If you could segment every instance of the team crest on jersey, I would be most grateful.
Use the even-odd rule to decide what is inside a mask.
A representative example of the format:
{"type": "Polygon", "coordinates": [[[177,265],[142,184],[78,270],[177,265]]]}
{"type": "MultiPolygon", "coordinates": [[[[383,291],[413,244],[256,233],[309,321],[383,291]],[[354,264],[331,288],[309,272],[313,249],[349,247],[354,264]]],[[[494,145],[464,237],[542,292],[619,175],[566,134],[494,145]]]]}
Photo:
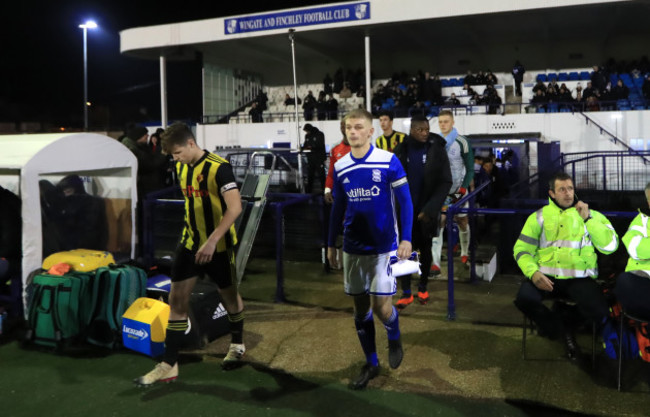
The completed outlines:
{"type": "Polygon", "coordinates": [[[200,174],[195,178],[197,178],[197,182],[200,183],[204,180],[204,176],[201,174],[200,174]]]}
{"type": "Polygon", "coordinates": [[[372,172],[372,180],[375,182],[381,182],[381,171],[378,169],[373,169],[372,172]]]}

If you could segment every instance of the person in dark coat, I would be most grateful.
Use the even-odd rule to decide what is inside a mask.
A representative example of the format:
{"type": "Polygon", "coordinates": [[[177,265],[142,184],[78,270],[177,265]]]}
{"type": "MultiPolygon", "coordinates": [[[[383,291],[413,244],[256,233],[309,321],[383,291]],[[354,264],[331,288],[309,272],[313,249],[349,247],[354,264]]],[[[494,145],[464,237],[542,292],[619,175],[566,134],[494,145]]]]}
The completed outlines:
{"type": "Polygon", "coordinates": [[[523,66],[520,62],[521,61],[517,60],[514,65],[512,71],[511,70],[515,83],[516,91],[516,95],[518,96],[522,96],[521,85],[525,71],[524,67],[523,66]]]}
{"type": "MultiPolygon", "coordinates": [[[[418,299],[421,304],[427,304],[429,297],[427,288],[429,271],[432,263],[432,253],[431,248],[432,238],[438,235],[440,213],[449,190],[452,186],[452,178],[445,139],[438,135],[430,132],[429,120],[424,116],[416,115],[411,118],[410,134],[399,144],[395,147],[394,152],[402,164],[407,174],[414,209],[413,220],[412,239],[413,249],[420,251],[421,274],[418,289],[418,299]]],[[[401,277],[403,294],[401,300],[408,301],[403,303],[398,302],[397,307],[402,308],[413,302],[413,296],[411,292],[411,275],[401,277]]]]}
{"type": "Polygon", "coordinates": [[[314,179],[317,175],[323,190],[325,187],[325,176],[326,176],[324,164],[327,158],[325,146],[325,140],[324,133],[314,126],[308,123],[304,125],[303,130],[306,132],[304,144],[301,148],[303,151],[308,150],[307,156],[308,166],[308,182],[306,188],[306,193],[311,193],[313,188],[314,179]]]}

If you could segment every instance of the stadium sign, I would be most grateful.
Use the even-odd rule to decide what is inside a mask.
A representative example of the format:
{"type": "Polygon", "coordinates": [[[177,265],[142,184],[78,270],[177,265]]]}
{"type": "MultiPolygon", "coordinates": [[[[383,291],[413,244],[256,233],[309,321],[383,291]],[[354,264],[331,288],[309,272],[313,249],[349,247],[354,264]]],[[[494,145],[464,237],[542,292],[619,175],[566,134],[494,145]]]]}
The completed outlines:
{"type": "Polygon", "coordinates": [[[290,28],[320,24],[334,23],[350,21],[366,20],[370,18],[370,2],[361,2],[352,4],[313,8],[308,9],[256,15],[249,16],[245,17],[225,19],[224,26],[225,35],[241,33],[290,28]]]}

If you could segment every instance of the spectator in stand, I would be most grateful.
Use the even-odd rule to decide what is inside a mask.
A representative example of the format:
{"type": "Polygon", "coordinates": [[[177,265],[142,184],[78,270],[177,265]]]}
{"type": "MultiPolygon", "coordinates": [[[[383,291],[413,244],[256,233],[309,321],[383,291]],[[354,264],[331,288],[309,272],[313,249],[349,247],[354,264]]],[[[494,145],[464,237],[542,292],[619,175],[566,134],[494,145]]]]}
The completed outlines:
{"type": "Polygon", "coordinates": [[[493,85],[497,84],[497,77],[489,70],[488,70],[485,77],[486,79],[486,84],[494,86],[493,85]]]}
{"type": "Polygon", "coordinates": [[[268,102],[268,97],[266,93],[262,90],[260,90],[257,95],[255,99],[258,103],[258,107],[262,112],[267,110],[268,108],[267,104],[268,102]]]}
{"type": "Polygon", "coordinates": [[[617,85],[611,89],[611,96],[612,100],[619,100],[628,99],[629,95],[629,87],[625,86],[622,80],[618,78],[617,85]]]}
{"type": "Polygon", "coordinates": [[[552,89],[556,92],[559,91],[560,86],[557,83],[557,81],[555,77],[552,77],[550,81],[547,86],[547,93],[550,88],[554,88],[552,89]]]}
{"type": "Polygon", "coordinates": [[[446,99],[444,103],[445,105],[454,106],[459,106],[460,104],[460,102],[456,97],[455,93],[451,93],[451,95],[446,99]]]}
{"type": "Polygon", "coordinates": [[[313,91],[309,90],[307,96],[303,100],[303,112],[305,120],[309,121],[313,120],[314,111],[316,107],[317,103],[316,99],[313,95],[313,91]]]}
{"type": "MultiPolygon", "coordinates": [[[[287,93],[285,96],[284,105],[286,106],[291,105],[295,105],[295,99],[293,98],[287,93]]],[[[298,98],[298,104],[301,104],[302,102],[300,98],[298,98]]]]}
{"type": "Polygon", "coordinates": [[[487,84],[486,81],[486,77],[483,71],[479,71],[475,76],[475,84],[478,85],[483,85],[487,84]]]}
{"type": "Polygon", "coordinates": [[[645,99],[646,100],[650,100],[650,73],[645,75],[645,79],[642,85],[642,92],[645,99]]]}
{"type": "Polygon", "coordinates": [[[546,87],[542,81],[538,80],[533,88],[533,92],[536,96],[538,90],[542,91],[543,94],[545,94],[547,89],[546,88],[546,87]]]}
{"type": "Polygon", "coordinates": [[[502,100],[496,91],[496,90],[492,89],[492,93],[488,95],[488,114],[499,114],[500,108],[501,110],[502,100]]]}
{"type": "Polygon", "coordinates": [[[349,83],[345,82],[339,94],[339,98],[344,99],[352,97],[352,91],[349,87],[349,83]]]}
{"type": "Polygon", "coordinates": [[[593,65],[593,71],[590,78],[591,78],[592,86],[602,94],[606,90],[607,80],[603,69],[597,65],[593,65]]]}
{"type": "Polygon", "coordinates": [[[412,117],[416,115],[425,115],[428,113],[428,109],[424,104],[422,101],[418,100],[409,108],[408,113],[409,117],[412,117]]]}
{"type": "Polygon", "coordinates": [[[356,97],[360,97],[365,98],[365,86],[361,85],[363,86],[360,86],[355,95],[356,97]]]}
{"type": "Polygon", "coordinates": [[[476,93],[466,82],[463,87],[464,92],[465,90],[465,95],[472,96],[474,96],[476,93]]]}
{"type": "Polygon", "coordinates": [[[255,100],[252,104],[250,111],[249,109],[249,114],[251,118],[252,123],[261,123],[263,122],[263,118],[261,109],[259,108],[258,104],[255,100]]]}
{"type": "Polygon", "coordinates": [[[571,92],[563,84],[560,88],[560,89],[557,96],[557,101],[560,103],[571,103],[574,101],[571,92]]]}
{"type": "Polygon", "coordinates": [[[327,95],[328,97],[326,102],[327,114],[327,119],[330,120],[337,120],[338,118],[338,102],[333,96],[333,94],[329,94],[327,95]]]}
{"type": "Polygon", "coordinates": [[[583,100],[586,100],[591,97],[595,95],[597,99],[597,93],[598,93],[594,87],[593,89],[592,82],[588,80],[586,88],[583,90],[582,94],[583,100]]]}
{"type": "Polygon", "coordinates": [[[599,111],[600,109],[600,104],[597,95],[593,95],[585,99],[585,105],[586,111],[599,111]]]}
{"type": "Polygon", "coordinates": [[[548,101],[545,95],[541,89],[539,89],[538,91],[537,89],[535,96],[530,100],[531,106],[529,107],[533,107],[537,109],[540,108],[544,108],[545,110],[545,106],[548,101]]]}
{"type": "Polygon", "coordinates": [[[557,102],[558,100],[558,90],[557,90],[553,87],[549,85],[546,92],[545,97],[546,95],[547,102],[557,102]]]}
{"type": "Polygon", "coordinates": [[[515,83],[515,92],[517,96],[522,96],[521,85],[525,71],[523,66],[518,59],[516,61],[511,72],[513,76],[515,83]]]}
{"type": "Polygon", "coordinates": [[[466,75],[463,81],[464,83],[470,86],[473,85],[477,85],[476,78],[471,72],[471,70],[468,70],[466,75]]]}
{"type": "Polygon", "coordinates": [[[327,103],[326,94],[324,91],[320,91],[316,104],[317,117],[318,121],[327,120],[327,103]]]}
{"type": "Polygon", "coordinates": [[[340,93],[341,89],[343,88],[344,78],[343,70],[340,66],[336,71],[333,78],[334,78],[333,90],[332,93],[340,93]]]}
{"type": "Polygon", "coordinates": [[[333,81],[329,74],[330,73],[327,73],[323,81],[324,87],[323,92],[324,90],[324,94],[331,93],[333,92],[332,83],[333,81]]]}

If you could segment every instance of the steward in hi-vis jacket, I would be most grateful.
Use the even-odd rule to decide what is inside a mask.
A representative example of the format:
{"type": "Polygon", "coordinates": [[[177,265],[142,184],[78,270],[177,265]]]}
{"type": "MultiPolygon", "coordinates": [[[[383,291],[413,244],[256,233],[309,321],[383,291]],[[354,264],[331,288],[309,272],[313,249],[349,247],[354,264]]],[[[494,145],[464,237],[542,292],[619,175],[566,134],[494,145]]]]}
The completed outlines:
{"type": "Polygon", "coordinates": [[[611,254],[618,249],[618,236],[607,218],[578,199],[575,195],[571,177],[564,173],[557,173],[549,181],[549,204],[529,216],[514,247],[514,257],[527,279],[522,283],[514,304],[540,327],[540,333],[552,338],[564,335],[569,359],[576,359],[579,353],[572,331],[564,322],[561,311],[552,310],[541,303],[544,298],[553,297],[571,300],[577,304],[578,310],[583,317],[601,326],[608,313],[608,307],[602,291],[596,281],[598,270],[596,250],[604,254],[611,254]]]}

